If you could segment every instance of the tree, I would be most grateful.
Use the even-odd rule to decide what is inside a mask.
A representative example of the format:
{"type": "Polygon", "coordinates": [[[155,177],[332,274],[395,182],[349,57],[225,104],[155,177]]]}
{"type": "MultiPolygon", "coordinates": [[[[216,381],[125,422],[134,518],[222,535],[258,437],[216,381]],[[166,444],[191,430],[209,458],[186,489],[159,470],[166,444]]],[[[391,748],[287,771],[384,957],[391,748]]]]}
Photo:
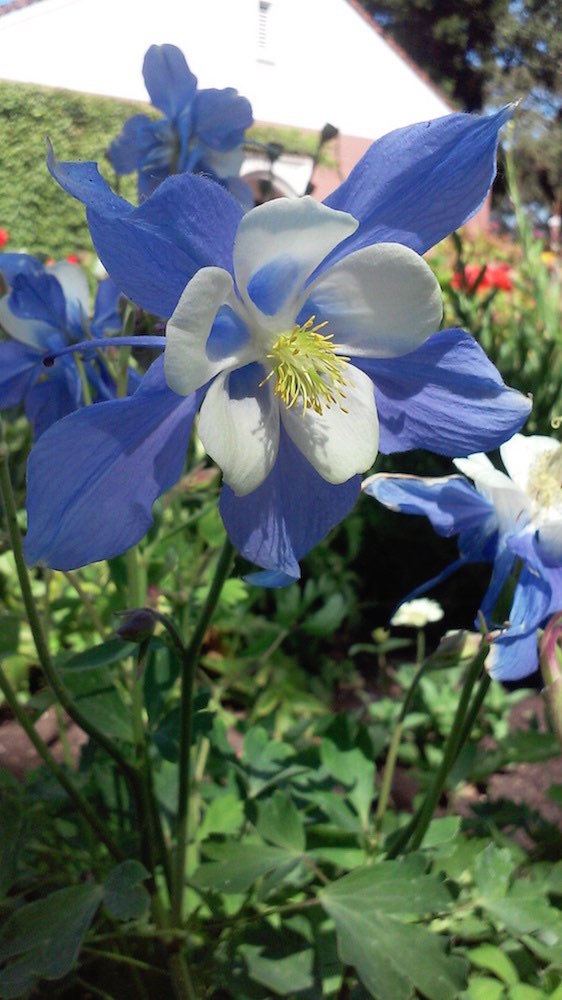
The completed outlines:
{"type": "Polygon", "coordinates": [[[539,214],[562,214],[562,5],[559,0],[456,0],[453,6],[449,0],[359,0],[383,29],[443,91],[456,102],[461,110],[475,111],[517,100],[521,101],[510,139],[519,183],[524,203],[539,203],[539,214]]]}
{"type": "Polygon", "coordinates": [[[525,0],[512,5],[511,16],[498,25],[496,33],[496,62],[485,89],[485,95],[489,103],[500,105],[511,100],[521,100],[520,108],[516,115],[511,139],[518,178],[526,201],[542,202],[552,214],[561,214],[562,208],[562,8],[558,0],[525,0]]]}
{"type": "Polygon", "coordinates": [[[509,0],[458,0],[452,5],[449,0],[361,0],[362,5],[386,33],[401,46],[414,61],[462,110],[475,111],[482,107],[486,82],[490,75],[496,52],[494,39],[497,24],[507,15],[509,0]]]}

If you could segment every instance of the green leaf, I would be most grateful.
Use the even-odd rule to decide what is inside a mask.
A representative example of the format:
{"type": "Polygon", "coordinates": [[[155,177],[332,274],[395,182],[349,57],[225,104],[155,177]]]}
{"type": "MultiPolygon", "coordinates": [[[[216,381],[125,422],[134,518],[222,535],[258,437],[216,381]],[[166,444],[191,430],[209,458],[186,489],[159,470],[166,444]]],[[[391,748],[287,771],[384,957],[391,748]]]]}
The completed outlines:
{"type": "Polygon", "coordinates": [[[81,671],[87,671],[119,662],[135,652],[136,646],[119,639],[113,639],[97,645],[86,651],[76,654],[70,658],[63,661],[60,665],[64,670],[81,671]]]}
{"type": "Polygon", "coordinates": [[[403,914],[420,915],[448,909],[451,904],[451,897],[444,883],[438,876],[424,874],[425,860],[418,855],[411,855],[403,861],[384,861],[379,864],[360,868],[333,882],[322,894],[329,893],[330,899],[344,906],[360,903],[363,913],[403,914]]]}
{"type": "Polygon", "coordinates": [[[270,799],[258,803],[258,818],[256,825],[259,834],[266,840],[293,853],[302,854],[305,848],[305,836],[303,824],[299,813],[292,799],[284,792],[277,790],[270,799]]]}
{"type": "Polygon", "coordinates": [[[0,997],[16,997],[32,988],[38,978],[55,980],[63,977],[72,969],[87,931],[103,896],[103,890],[97,884],[84,884],[59,890],[44,898],[25,905],[11,915],[0,931],[0,963],[17,959],[0,972],[0,997]]]}
{"type": "Polygon", "coordinates": [[[547,901],[540,893],[540,889],[533,883],[521,880],[512,887],[504,898],[482,898],[478,901],[487,910],[488,914],[504,925],[510,932],[516,935],[527,934],[537,931],[543,931],[549,928],[560,930],[560,912],[549,905],[547,901]]]}
{"type": "Polygon", "coordinates": [[[321,762],[330,775],[350,789],[346,796],[353,805],[359,815],[363,830],[368,827],[369,816],[375,788],[375,764],[357,748],[346,750],[340,750],[330,739],[322,739],[320,750],[321,762]]]}
{"type": "MultiPolygon", "coordinates": [[[[60,672],[65,685],[73,695],[80,709],[91,722],[107,736],[130,742],[134,739],[130,708],[125,703],[113,682],[111,674],[107,669],[107,665],[111,660],[111,651],[106,648],[115,644],[106,643],[67,661],[60,672]],[[102,665],[94,661],[105,656],[110,658],[102,665]]],[[[122,651],[124,644],[119,642],[122,651]]],[[[115,648],[112,653],[117,656],[115,648]]]]}
{"type": "Polygon", "coordinates": [[[463,996],[463,1000],[502,1000],[504,997],[504,989],[502,984],[495,979],[488,977],[475,976],[470,978],[468,991],[463,996]]]}
{"type": "Polygon", "coordinates": [[[340,626],[347,613],[348,609],[345,599],[341,593],[335,593],[330,596],[322,608],[315,612],[308,615],[301,625],[301,629],[308,634],[321,636],[326,635],[332,635],[336,629],[340,626]]]}
{"type": "Polygon", "coordinates": [[[515,867],[510,851],[489,845],[476,860],[475,871],[475,879],[478,892],[478,904],[494,919],[515,935],[526,934],[552,927],[558,929],[560,922],[559,911],[550,906],[545,896],[546,884],[540,881],[533,881],[529,878],[519,878],[510,885],[510,878],[515,867]]]}
{"type": "MultiPolygon", "coordinates": [[[[153,736],[153,740],[163,759],[176,764],[179,758],[180,708],[176,707],[165,715],[153,736]]],[[[193,710],[192,737],[194,744],[201,735],[207,735],[213,728],[214,714],[207,709],[209,698],[207,692],[201,692],[194,700],[193,710]]]]}
{"type": "Polygon", "coordinates": [[[196,840],[203,841],[212,834],[223,834],[232,836],[238,833],[244,821],[244,809],[241,801],[233,792],[217,796],[207,807],[202,821],[196,832],[196,840]]]}
{"type": "Polygon", "coordinates": [[[250,977],[254,980],[280,996],[294,996],[296,992],[312,988],[314,984],[313,976],[314,952],[312,948],[308,948],[285,955],[279,955],[278,950],[269,957],[263,954],[263,945],[243,944],[239,949],[247,964],[250,977]]]}
{"type": "Polygon", "coordinates": [[[87,719],[108,737],[118,739],[130,743],[134,741],[134,736],[130,710],[125,704],[116,690],[112,690],[87,697],[76,698],[76,702],[87,719]]]}
{"type": "Polygon", "coordinates": [[[206,853],[212,853],[214,860],[199,867],[192,878],[200,886],[226,893],[245,893],[259,877],[284,865],[294,868],[299,861],[299,856],[282,848],[265,845],[258,841],[245,843],[233,843],[206,845],[206,853]]]}
{"type": "Polygon", "coordinates": [[[483,944],[470,951],[469,956],[470,962],[475,966],[486,970],[493,973],[497,978],[502,980],[507,986],[519,982],[519,977],[516,969],[510,958],[499,948],[490,944],[483,944]]]}
{"type": "MultiPolygon", "coordinates": [[[[209,547],[215,548],[223,543],[225,535],[225,530],[217,507],[212,507],[207,513],[198,519],[197,528],[198,532],[209,547]]],[[[201,598],[204,599],[206,588],[198,588],[201,598]]]]}
{"type": "Polygon", "coordinates": [[[454,816],[447,816],[432,820],[423,840],[422,847],[429,848],[440,847],[455,841],[460,831],[461,823],[460,817],[454,816]]]}
{"type": "Polygon", "coordinates": [[[423,928],[403,923],[390,914],[422,914],[446,907],[451,902],[447,890],[436,877],[420,874],[420,859],[415,856],[403,862],[386,862],[356,871],[338,880],[319,893],[320,901],[336,924],[339,954],[342,962],[353,965],[363,983],[377,1000],[409,1000],[414,987],[430,1000],[456,1000],[464,984],[466,964],[463,960],[445,955],[446,941],[423,928]]]}
{"type": "Polygon", "coordinates": [[[158,719],[166,706],[166,696],[177,679],[179,670],[179,660],[166,645],[159,639],[152,638],[143,680],[144,694],[144,700],[148,715],[149,722],[152,726],[158,719]]]}
{"type": "Polygon", "coordinates": [[[498,848],[490,843],[475,860],[475,880],[476,886],[486,897],[490,893],[495,898],[500,898],[507,893],[511,876],[516,867],[515,863],[509,850],[505,848],[498,848]]]}
{"type": "Polygon", "coordinates": [[[522,983],[518,983],[510,988],[508,995],[508,1000],[544,1000],[545,994],[542,990],[527,984],[522,983]]]}
{"type": "Polygon", "coordinates": [[[105,881],[104,890],[104,900],[105,906],[112,916],[122,921],[139,919],[148,911],[150,904],[150,897],[142,882],[149,877],[149,873],[140,862],[130,859],[113,868],[105,881]]]}
{"type": "Polygon", "coordinates": [[[0,614],[0,654],[6,654],[16,652],[18,648],[20,622],[18,616],[14,613],[2,611],[0,614]]]}

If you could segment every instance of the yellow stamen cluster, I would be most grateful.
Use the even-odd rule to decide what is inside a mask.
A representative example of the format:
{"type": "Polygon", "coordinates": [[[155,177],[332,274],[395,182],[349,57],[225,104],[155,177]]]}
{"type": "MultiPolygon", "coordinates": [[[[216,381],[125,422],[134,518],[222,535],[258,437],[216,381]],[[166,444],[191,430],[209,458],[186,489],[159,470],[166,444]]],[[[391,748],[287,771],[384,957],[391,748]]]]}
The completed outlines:
{"type": "Polygon", "coordinates": [[[315,326],[315,317],[313,316],[301,326],[295,326],[291,333],[279,335],[266,358],[273,364],[263,384],[273,377],[275,379],[274,392],[289,409],[299,401],[304,411],[311,409],[322,415],[324,405],[327,409],[334,403],[346,412],[341,402],[345,397],[346,381],[343,374],[350,359],[335,353],[340,345],[332,344],[332,335],[325,335],[319,332],[326,326],[326,321],[315,326]]]}
{"type": "Polygon", "coordinates": [[[556,450],[545,452],[539,455],[532,465],[529,471],[528,493],[539,508],[545,510],[551,507],[562,506],[562,449],[560,445],[556,450]]]}

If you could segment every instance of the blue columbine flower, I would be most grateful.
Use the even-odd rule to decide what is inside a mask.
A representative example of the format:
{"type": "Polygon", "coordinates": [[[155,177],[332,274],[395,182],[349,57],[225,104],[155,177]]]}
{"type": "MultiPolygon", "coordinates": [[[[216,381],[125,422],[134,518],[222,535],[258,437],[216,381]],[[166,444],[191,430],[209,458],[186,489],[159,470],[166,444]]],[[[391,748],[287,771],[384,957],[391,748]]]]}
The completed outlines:
{"type": "Polygon", "coordinates": [[[271,202],[245,214],[222,187],[188,173],[169,178],[138,209],[114,195],[93,164],[59,164],[50,158],[51,171],[64,188],[86,204],[91,233],[104,266],[132,299],[156,315],[169,317],[166,374],[179,395],[168,386],[162,357],[152,367],[131,399],[103,404],[74,414],[52,428],[31,454],[28,471],[28,559],[63,569],[112,556],[137,542],[151,525],[153,501],[181,476],[190,427],[204,397],[199,430],[226,475],[219,508],[229,535],[243,555],[266,571],[260,582],[283,584],[299,577],[298,561],[350,511],[360,494],[360,474],[370,466],[378,449],[385,453],[423,447],[448,455],[492,449],[519,429],[529,412],[530,402],[506,385],[472,337],[460,330],[436,331],[441,314],[436,282],[419,255],[465,221],[483,202],[494,174],[497,132],[510,113],[485,118],[457,115],[399,130],[376,142],[348,178],[323,206],[310,199],[271,202]],[[58,455],[64,456],[58,477],[52,471],[58,455]]]}
{"type": "MultiPolygon", "coordinates": [[[[11,339],[0,342],[0,410],[22,404],[37,438],[59,419],[79,408],[84,402],[84,388],[79,370],[71,357],[66,357],[56,366],[47,369],[43,363],[44,354],[58,351],[69,343],[83,341],[89,330],[94,339],[109,333],[117,333],[121,327],[118,305],[121,293],[110,278],[99,283],[93,318],[89,323],[89,290],[86,275],[80,266],[64,260],[46,267],[36,258],[23,254],[3,254],[0,260],[0,272],[8,288],[0,300],[0,326],[11,339]]],[[[90,356],[83,364],[92,400],[107,400],[115,397],[115,386],[103,361],[90,356]]]]}
{"type": "Polygon", "coordinates": [[[133,116],[125,124],[121,133],[109,146],[108,157],[116,173],[120,175],[138,171],[139,199],[144,199],[170,174],[187,172],[207,174],[221,180],[237,177],[243,159],[242,144],[245,132],[253,123],[251,104],[233,88],[197,90],[197,79],[190,70],[182,52],[172,44],[149,47],[144,59],[143,77],[153,105],[165,115],[157,121],[143,114],[133,116]]]}
{"type": "Polygon", "coordinates": [[[437,479],[378,474],[364,482],[364,491],[391,509],[427,516],[437,533],[444,536],[458,535],[460,558],[451,568],[456,569],[469,562],[487,561],[493,563],[491,582],[482,604],[482,613],[492,628],[501,627],[493,642],[487,665],[493,677],[502,680],[516,680],[531,674],[537,667],[537,628],[562,605],[562,446],[549,437],[516,435],[499,449],[507,474],[494,467],[485,454],[478,454],[454,461],[457,468],[475,482],[473,487],[464,477],[454,475],[437,479]],[[515,586],[508,623],[494,621],[494,609],[504,586],[512,578],[515,586]]]}

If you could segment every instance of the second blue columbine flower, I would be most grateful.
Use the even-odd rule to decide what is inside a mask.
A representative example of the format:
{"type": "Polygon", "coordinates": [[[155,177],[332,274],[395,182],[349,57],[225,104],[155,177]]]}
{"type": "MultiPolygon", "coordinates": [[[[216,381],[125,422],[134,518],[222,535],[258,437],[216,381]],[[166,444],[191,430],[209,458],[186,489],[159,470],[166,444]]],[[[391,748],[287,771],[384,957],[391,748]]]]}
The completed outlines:
{"type": "Polygon", "coordinates": [[[421,254],[461,224],[482,204],[493,178],[498,130],[511,113],[507,110],[485,119],[458,114],[396,131],[375,143],[342,186],[323,205],[307,199],[269,203],[246,214],[221,186],[189,173],[170,177],[137,209],[113,194],[93,164],[49,164],[60,185],[85,203],[95,248],[112,277],[134,302],[168,319],[165,366],[156,360],[131,399],[106,403],[62,420],[35,448],[29,461],[27,558],[64,569],[112,556],[138,541],[152,523],[152,502],[181,476],[188,436],[200,407],[199,433],[225,474],[220,509],[229,536],[242,554],[265,571],[260,581],[276,586],[299,578],[299,560],[348,514],[360,494],[360,475],[370,467],[378,450],[387,453],[423,447],[450,456],[494,448],[520,428],[530,411],[530,401],[508,387],[472,337],[458,329],[439,331],[441,308],[438,286],[421,254]],[[66,456],[54,490],[53,454],[66,456]]]}

